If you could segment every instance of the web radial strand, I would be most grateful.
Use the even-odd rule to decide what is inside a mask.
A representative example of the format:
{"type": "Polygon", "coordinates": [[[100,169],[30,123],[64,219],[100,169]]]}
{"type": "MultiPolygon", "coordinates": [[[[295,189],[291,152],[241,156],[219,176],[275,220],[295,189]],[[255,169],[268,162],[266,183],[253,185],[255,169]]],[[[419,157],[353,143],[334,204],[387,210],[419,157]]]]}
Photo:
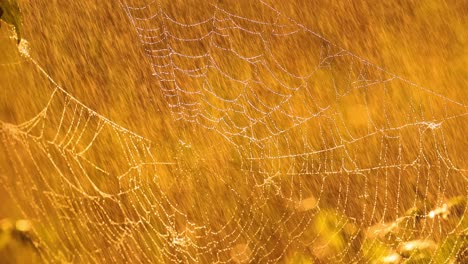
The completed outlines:
{"type": "MultiPolygon", "coordinates": [[[[151,69],[169,106],[178,120],[193,123],[219,133],[242,154],[242,162],[240,168],[260,193],[261,204],[273,206],[278,199],[295,203],[296,210],[284,212],[284,216],[273,220],[275,225],[285,227],[290,219],[300,222],[296,230],[282,229],[291,240],[288,245],[275,246],[259,245],[265,250],[252,252],[261,261],[275,261],[278,252],[298,241],[305,247],[326,244],[319,235],[307,241],[307,230],[315,216],[329,209],[333,211],[344,229],[347,222],[354,222],[361,232],[398,219],[402,224],[400,239],[409,239],[418,235],[428,238],[442,237],[455,228],[446,230],[428,218],[420,229],[404,213],[424,200],[426,204],[441,205],[449,194],[467,196],[466,168],[464,161],[454,160],[445,139],[453,136],[452,125],[466,127],[467,105],[417,85],[333,44],[313,31],[261,1],[256,2],[246,9],[237,8],[236,3],[212,2],[201,4],[197,7],[185,2],[183,6],[155,1],[143,6],[124,1],[124,7],[141,41],[142,46],[151,62],[151,69]]],[[[354,235],[340,253],[329,260],[344,261],[354,254],[353,261],[361,262],[354,248],[361,235],[354,235]]],[[[268,209],[254,205],[250,209],[262,212],[268,209]]],[[[425,207],[422,215],[429,215],[430,208],[425,207]]]]}

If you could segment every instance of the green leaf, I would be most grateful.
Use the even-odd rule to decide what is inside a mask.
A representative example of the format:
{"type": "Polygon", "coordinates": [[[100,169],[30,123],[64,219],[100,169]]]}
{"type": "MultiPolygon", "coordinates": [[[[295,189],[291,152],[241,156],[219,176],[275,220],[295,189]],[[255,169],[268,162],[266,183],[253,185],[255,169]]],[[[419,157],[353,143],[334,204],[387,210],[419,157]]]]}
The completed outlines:
{"type": "Polygon", "coordinates": [[[8,219],[0,219],[0,251],[4,248],[10,243],[11,239],[11,231],[13,227],[13,226],[12,222],[8,219]]]}
{"type": "Polygon", "coordinates": [[[312,259],[312,258],[309,257],[301,253],[297,252],[296,252],[293,257],[286,260],[286,263],[289,264],[312,264],[314,263],[312,259]]]}
{"type": "Polygon", "coordinates": [[[14,27],[17,38],[18,43],[20,42],[21,38],[21,31],[22,23],[21,12],[18,4],[16,0],[0,0],[0,19],[14,27]]]}
{"type": "Polygon", "coordinates": [[[344,237],[343,236],[344,226],[346,221],[343,216],[341,216],[334,212],[330,211],[322,211],[315,217],[315,226],[314,224],[315,231],[320,237],[326,241],[331,248],[336,251],[339,251],[343,249],[345,245],[344,237]]]}
{"type": "Polygon", "coordinates": [[[4,248],[9,244],[11,240],[11,236],[9,232],[4,231],[0,231],[0,251],[4,248]]]}
{"type": "Polygon", "coordinates": [[[383,262],[384,259],[389,257],[390,256],[394,256],[397,260],[400,258],[399,255],[395,255],[395,252],[387,245],[383,242],[377,239],[367,239],[363,244],[363,254],[365,258],[368,262],[375,263],[383,262]]]}
{"type": "Polygon", "coordinates": [[[451,234],[443,241],[439,245],[439,246],[435,252],[435,256],[434,257],[435,263],[448,263],[448,260],[452,260],[456,258],[460,251],[464,248],[468,246],[468,242],[466,235],[462,234],[458,235],[459,234],[451,234]]]}

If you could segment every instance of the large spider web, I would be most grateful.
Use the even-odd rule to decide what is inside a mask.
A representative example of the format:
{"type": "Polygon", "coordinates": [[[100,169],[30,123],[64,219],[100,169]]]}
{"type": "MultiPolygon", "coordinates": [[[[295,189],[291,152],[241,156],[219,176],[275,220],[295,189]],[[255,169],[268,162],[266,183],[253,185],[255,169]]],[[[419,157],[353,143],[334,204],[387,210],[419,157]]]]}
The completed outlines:
{"type": "MultiPolygon", "coordinates": [[[[465,205],[457,211],[462,216],[448,223],[444,222],[448,198],[455,196],[467,197],[466,163],[450,144],[466,127],[467,106],[463,103],[414,84],[340,48],[262,1],[252,3],[249,9],[225,2],[187,5],[193,8],[180,8],[177,1],[165,5],[157,1],[142,4],[122,0],[122,5],[140,39],[159,87],[174,119],[220,135],[230,145],[232,153],[213,148],[211,156],[230,155],[232,160],[223,171],[213,170],[206,154],[195,145],[181,141],[173,161],[166,162],[158,159],[158,151],[149,140],[123,128],[92,110],[64,90],[29,55],[24,55],[52,87],[51,99],[41,112],[30,121],[17,125],[2,122],[1,131],[4,154],[10,165],[0,178],[20,206],[26,216],[34,221],[34,239],[45,260],[81,262],[192,262],[215,263],[246,262],[278,262],[300,253],[327,262],[364,262],[370,259],[363,253],[369,245],[380,243],[374,237],[393,235],[401,242],[424,238],[448,244],[451,235],[466,231],[465,205]],[[410,208],[418,208],[417,214],[407,214],[410,208]]],[[[456,238],[454,244],[464,243],[462,239],[456,238]]]]}

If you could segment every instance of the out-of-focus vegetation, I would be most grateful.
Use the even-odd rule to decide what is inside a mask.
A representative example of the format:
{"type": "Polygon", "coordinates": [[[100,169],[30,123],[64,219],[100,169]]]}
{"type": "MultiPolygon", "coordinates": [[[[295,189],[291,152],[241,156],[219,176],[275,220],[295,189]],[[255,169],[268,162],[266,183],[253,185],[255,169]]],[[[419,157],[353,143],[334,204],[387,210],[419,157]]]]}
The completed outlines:
{"type": "Polygon", "coordinates": [[[18,44],[21,39],[21,14],[19,6],[16,0],[1,0],[0,3],[0,18],[5,22],[11,24],[14,28],[16,35],[16,37],[18,42],[18,44]]]}
{"type": "Polygon", "coordinates": [[[0,219],[0,259],[2,263],[38,263],[40,259],[38,255],[33,241],[31,237],[31,225],[30,221],[24,219],[20,219],[16,221],[13,221],[9,219],[0,219]]]}
{"type": "MultiPolygon", "coordinates": [[[[155,82],[151,78],[151,73],[137,37],[123,11],[117,3],[109,1],[19,1],[23,14],[23,20],[19,15],[19,9],[13,0],[0,0],[3,24],[0,30],[0,120],[13,123],[20,123],[29,119],[42,109],[47,102],[52,91],[50,83],[39,75],[34,66],[22,59],[17,51],[17,42],[23,37],[31,42],[33,55],[56,81],[91,108],[120,124],[156,142],[161,160],[177,161],[178,169],[161,172],[159,176],[171,199],[183,208],[191,208],[193,204],[207,199],[200,192],[219,198],[198,205],[194,210],[207,211],[213,214],[212,226],[222,225],[230,217],[243,218],[234,212],[234,203],[223,195],[214,179],[222,173],[231,174],[226,180],[239,188],[238,192],[254,199],[265,199],[255,194],[250,185],[242,188],[243,181],[235,181],[238,172],[226,165],[238,165],[236,158],[215,156],[233,152],[220,136],[191,125],[173,121],[155,82]],[[219,210],[212,211],[214,202],[219,205],[219,210]],[[17,38],[11,38],[11,29],[15,30],[17,38]],[[191,142],[192,149],[179,142],[191,142]]],[[[467,56],[466,51],[468,6],[462,1],[357,1],[336,3],[332,1],[296,1],[270,2],[270,4],[341,46],[370,61],[436,92],[467,103],[468,93],[467,56]]],[[[302,214],[311,214],[311,221],[299,243],[289,246],[288,250],[279,261],[286,263],[324,263],[330,260],[380,263],[468,263],[466,195],[466,178],[445,178],[452,183],[447,184],[447,201],[440,207],[432,198],[414,205],[413,201],[423,198],[413,194],[402,192],[404,204],[394,210],[400,212],[379,222],[371,218],[372,225],[366,225],[338,211],[333,202],[322,202],[318,211],[315,198],[304,199],[292,208],[302,214]]],[[[43,223],[49,216],[19,210],[14,200],[25,199],[8,186],[0,186],[10,191],[10,197],[2,190],[0,194],[0,229],[0,262],[15,263],[40,261],[37,256],[38,246],[31,234],[36,223],[35,235],[41,235],[40,243],[48,243],[51,251],[68,235],[69,243],[93,236],[76,232],[76,226],[68,226],[69,230],[47,230],[47,227],[66,228],[59,218],[67,215],[58,215],[55,223],[43,223]],[[9,220],[19,219],[31,213],[31,220],[9,220]]],[[[453,123],[454,128],[444,140],[453,160],[461,167],[466,168],[466,123],[453,123]]],[[[233,261],[243,263],[257,260],[247,243],[238,243],[230,252],[233,261]]],[[[254,218],[280,218],[281,213],[292,209],[279,201],[270,211],[252,213],[254,218]]],[[[39,202],[41,189],[30,192],[38,196],[32,197],[25,208],[40,208],[44,214],[53,209],[39,202]]],[[[1,155],[0,177],[13,177],[13,172],[8,170],[7,159],[1,155]]],[[[113,148],[103,146],[104,154],[94,152],[95,156],[113,156],[113,148]]],[[[76,221],[85,222],[89,220],[82,215],[74,215],[76,221]]],[[[106,250],[107,237],[97,242],[106,250]]],[[[138,239],[152,239],[149,231],[138,239]]],[[[176,1],[180,7],[192,9],[181,1],[176,1]]],[[[77,204],[59,204],[65,208],[77,206],[77,204]]],[[[277,227],[265,225],[273,234],[277,227]]],[[[248,5],[247,1],[241,1],[240,8],[248,5]]],[[[109,166],[118,166],[109,158],[109,166]]],[[[395,196],[397,190],[388,190],[395,196]]],[[[356,208],[356,215],[363,211],[356,208]]],[[[363,187],[357,184],[350,188],[363,187]]],[[[180,224],[179,229],[187,228],[180,224]]]]}

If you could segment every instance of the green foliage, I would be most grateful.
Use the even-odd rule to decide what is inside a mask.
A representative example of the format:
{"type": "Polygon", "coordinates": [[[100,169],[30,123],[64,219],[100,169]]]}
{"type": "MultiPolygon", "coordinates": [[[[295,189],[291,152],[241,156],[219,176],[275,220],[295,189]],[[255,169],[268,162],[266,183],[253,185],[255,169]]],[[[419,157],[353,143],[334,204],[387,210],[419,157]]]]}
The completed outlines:
{"type": "Polygon", "coordinates": [[[426,216],[419,207],[410,208],[406,213],[406,217],[397,219],[393,222],[381,228],[385,230],[385,235],[377,238],[368,238],[363,244],[363,254],[366,260],[372,263],[404,263],[408,264],[413,263],[466,263],[466,257],[464,253],[468,247],[468,241],[466,233],[468,222],[466,215],[466,197],[462,196],[458,196],[450,199],[440,207],[434,209],[426,216]],[[417,236],[409,240],[400,235],[405,233],[405,227],[399,231],[399,226],[412,226],[411,222],[405,221],[412,219],[407,217],[411,217],[417,220],[425,218],[425,221],[433,221],[437,220],[440,225],[445,226],[456,225],[453,230],[445,236],[419,237],[417,236]],[[392,225],[392,229],[387,228],[392,225]]]}
{"type": "Polygon", "coordinates": [[[7,246],[15,240],[20,242],[26,245],[33,245],[30,235],[31,223],[27,220],[18,220],[15,222],[9,219],[2,219],[0,222],[0,251],[7,246]]]}
{"type": "Polygon", "coordinates": [[[314,262],[311,258],[305,255],[300,253],[296,253],[292,258],[288,259],[286,263],[289,264],[313,264],[314,262]]]}
{"type": "Polygon", "coordinates": [[[7,246],[10,241],[11,237],[11,230],[13,226],[13,224],[7,219],[2,219],[4,220],[0,220],[0,251],[7,246]]]}
{"type": "Polygon", "coordinates": [[[21,12],[18,4],[16,0],[0,0],[0,19],[6,23],[7,23],[13,26],[15,30],[18,44],[19,43],[21,39],[21,35],[22,21],[21,12]]]}
{"type": "Polygon", "coordinates": [[[364,242],[363,247],[363,252],[364,258],[368,261],[372,263],[377,263],[387,256],[391,255],[393,251],[392,252],[391,248],[381,241],[377,239],[372,239],[374,240],[369,239],[364,242]]]}
{"type": "Polygon", "coordinates": [[[2,230],[0,230],[0,250],[1,250],[7,246],[10,241],[10,233],[6,232],[2,230]]]}
{"type": "Polygon", "coordinates": [[[343,250],[345,243],[342,231],[347,220],[342,216],[335,212],[331,211],[323,210],[316,216],[314,228],[316,233],[329,245],[327,245],[332,251],[337,252],[343,250]]]}
{"type": "Polygon", "coordinates": [[[5,219],[0,219],[0,263],[42,263],[39,259],[38,249],[33,241],[31,231],[32,225],[30,221],[23,219],[15,220],[7,218],[5,219]],[[16,254],[12,254],[13,251],[16,254]]]}

